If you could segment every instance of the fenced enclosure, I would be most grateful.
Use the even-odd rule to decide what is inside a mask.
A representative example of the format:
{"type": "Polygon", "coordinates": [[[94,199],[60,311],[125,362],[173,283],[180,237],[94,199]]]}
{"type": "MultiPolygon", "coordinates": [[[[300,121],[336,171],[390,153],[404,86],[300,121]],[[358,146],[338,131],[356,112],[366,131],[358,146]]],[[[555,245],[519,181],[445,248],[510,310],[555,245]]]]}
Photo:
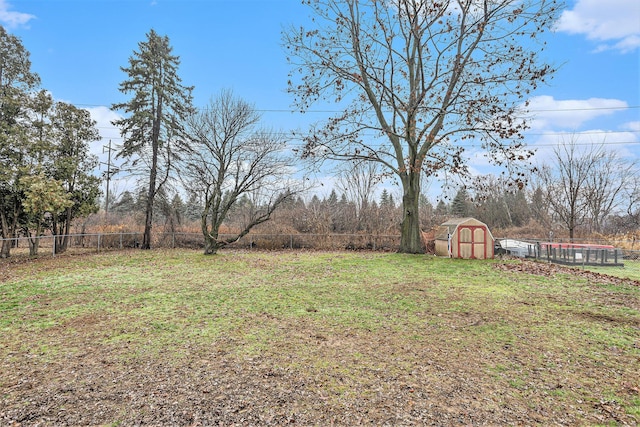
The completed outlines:
{"type": "Polygon", "coordinates": [[[623,266],[623,254],[621,250],[609,245],[570,244],[552,243],[543,243],[539,242],[534,246],[536,258],[560,264],[571,265],[612,266],[623,266]]]}
{"type": "Polygon", "coordinates": [[[529,240],[497,239],[501,252],[520,257],[532,258],[554,263],[568,265],[611,266],[623,266],[623,259],[638,260],[640,252],[620,249],[610,245],[601,244],[579,243],[545,242],[529,240]]]}

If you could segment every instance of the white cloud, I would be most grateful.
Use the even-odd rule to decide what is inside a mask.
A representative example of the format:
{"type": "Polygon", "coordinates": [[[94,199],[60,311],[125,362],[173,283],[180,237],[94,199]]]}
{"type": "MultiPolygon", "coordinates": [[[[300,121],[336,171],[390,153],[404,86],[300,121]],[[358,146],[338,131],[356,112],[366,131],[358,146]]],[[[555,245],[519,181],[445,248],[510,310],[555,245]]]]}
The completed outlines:
{"type": "Polygon", "coordinates": [[[626,130],[628,130],[632,132],[640,132],[640,121],[631,121],[633,122],[628,122],[623,124],[622,128],[626,130]]]}
{"type": "Polygon", "coordinates": [[[613,49],[625,53],[634,51],[640,47],[640,1],[636,0],[577,0],[572,10],[565,10],[556,24],[556,30],[573,34],[584,34],[588,39],[601,43],[596,50],[608,50],[613,49]]]}
{"type": "MultiPolygon", "coordinates": [[[[103,106],[86,108],[89,112],[92,119],[96,121],[96,126],[102,139],[91,143],[90,148],[90,152],[98,157],[101,164],[101,169],[105,169],[108,162],[108,145],[110,140],[112,143],[112,148],[115,150],[121,141],[119,130],[111,124],[112,121],[121,118],[121,116],[107,107],[103,106]]],[[[111,164],[122,163],[121,159],[115,160],[115,151],[112,152],[111,164]]]]}
{"type": "MultiPolygon", "coordinates": [[[[113,172],[113,170],[122,166],[124,160],[114,158],[122,140],[118,129],[110,123],[123,117],[105,106],[87,107],[92,119],[96,121],[96,126],[102,139],[91,143],[90,148],[90,152],[98,157],[100,164],[98,170],[94,172],[103,178],[103,185],[106,184],[105,174],[109,166],[113,172]],[[111,140],[111,159],[109,159],[109,143],[111,140]]],[[[138,178],[127,172],[122,172],[112,175],[110,183],[110,200],[115,200],[125,191],[130,191],[134,193],[138,178]]],[[[106,193],[106,186],[102,188],[106,193]]]]}
{"type": "Polygon", "coordinates": [[[85,108],[90,114],[92,119],[96,121],[96,126],[102,138],[102,140],[94,142],[92,145],[92,152],[95,154],[101,154],[102,149],[102,145],[107,144],[110,139],[115,143],[120,141],[121,139],[118,128],[117,128],[110,123],[122,117],[117,113],[104,106],[100,106],[96,107],[85,108]]]}
{"type": "Polygon", "coordinates": [[[26,25],[29,21],[35,18],[35,15],[20,12],[10,11],[10,5],[4,0],[0,0],[0,22],[7,26],[9,28],[16,28],[20,26],[26,25]]]}
{"type": "Polygon", "coordinates": [[[550,96],[539,96],[531,99],[530,104],[528,108],[533,119],[530,123],[532,129],[536,130],[545,129],[561,129],[570,131],[574,131],[586,122],[599,117],[611,115],[619,109],[623,109],[629,106],[625,101],[615,99],[595,98],[591,98],[584,100],[557,100],[550,96]]]}
{"type": "Polygon", "coordinates": [[[530,143],[529,147],[535,150],[534,163],[539,165],[546,162],[555,156],[554,150],[559,144],[574,141],[577,145],[578,149],[588,149],[589,147],[602,145],[605,151],[615,151],[621,158],[632,159],[638,159],[640,156],[633,148],[634,144],[638,142],[638,135],[632,131],[626,132],[613,131],[602,129],[588,129],[578,132],[552,133],[540,135],[535,142],[530,143]]]}

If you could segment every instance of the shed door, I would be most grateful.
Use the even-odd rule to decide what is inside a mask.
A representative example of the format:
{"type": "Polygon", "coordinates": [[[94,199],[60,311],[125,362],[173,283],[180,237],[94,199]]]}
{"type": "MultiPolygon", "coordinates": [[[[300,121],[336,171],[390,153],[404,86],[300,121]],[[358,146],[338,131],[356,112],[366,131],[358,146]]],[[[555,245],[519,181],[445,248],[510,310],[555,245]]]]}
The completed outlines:
{"type": "Polygon", "coordinates": [[[487,254],[486,246],[487,238],[487,229],[483,226],[469,226],[461,225],[458,229],[458,257],[467,259],[472,258],[487,259],[487,254]]]}

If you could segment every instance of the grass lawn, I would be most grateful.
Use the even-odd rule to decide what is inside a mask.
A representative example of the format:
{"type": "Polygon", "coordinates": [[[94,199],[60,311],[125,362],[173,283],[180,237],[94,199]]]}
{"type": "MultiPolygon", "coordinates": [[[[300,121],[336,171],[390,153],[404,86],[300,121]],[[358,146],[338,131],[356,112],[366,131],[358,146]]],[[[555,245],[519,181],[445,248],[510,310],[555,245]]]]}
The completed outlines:
{"type": "Polygon", "coordinates": [[[636,281],[640,281],[640,261],[630,260],[624,260],[624,267],[604,267],[590,266],[586,269],[593,271],[615,276],[623,278],[628,278],[636,281]]]}
{"type": "Polygon", "coordinates": [[[550,271],[541,263],[525,270],[522,261],[466,261],[415,255],[362,252],[225,252],[211,257],[189,250],[112,252],[30,260],[0,259],[0,425],[228,425],[331,425],[413,425],[420,424],[449,425],[637,425],[640,421],[640,268],[625,265],[623,279],[550,271]]]}

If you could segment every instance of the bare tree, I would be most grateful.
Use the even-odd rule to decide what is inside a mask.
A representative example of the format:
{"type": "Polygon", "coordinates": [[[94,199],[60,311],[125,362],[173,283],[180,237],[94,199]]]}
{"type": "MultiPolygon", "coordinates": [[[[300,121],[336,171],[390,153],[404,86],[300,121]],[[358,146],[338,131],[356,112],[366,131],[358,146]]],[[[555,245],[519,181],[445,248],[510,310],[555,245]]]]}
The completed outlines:
{"type": "Polygon", "coordinates": [[[627,209],[627,214],[631,220],[632,224],[635,224],[636,229],[640,228],[640,175],[635,175],[631,180],[630,184],[625,191],[625,197],[627,209]]]}
{"type": "Polygon", "coordinates": [[[336,116],[316,126],[307,137],[303,156],[319,160],[362,160],[378,162],[389,175],[394,175],[401,184],[403,212],[400,252],[422,252],[419,213],[419,201],[422,174],[431,179],[439,173],[466,174],[463,140],[475,139],[486,151],[494,163],[507,166],[516,180],[525,178],[521,162],[533,154],[523,146],[523,131],[527,129],[522,109],[530,92],[555,70],[538,58],[544,43],[536,43],[541,33],[551,26],[558,12],[556,0],[445,0],[441,1],[391,0],[303,0],[312,10],[313,20],[310,28],[292,28],[283,35],[292,68],[289,90],[295,97],[295,105],[303,112],[319,99],[348,103],[336,116]]]}
{"type": "Polygon", "coordinates": [[[605,151],[604,143],[599,149],[602,153],[597,164],[587,178],[586,184],[587,198],[587,203],[594,231],[601,232],[604,220],[624,203],[625,197],[625,189],[633,187],[633,180],[638,174],[637,163],[623,158],[615,151],[605,151]]]}
{"type": "Polygon", "coordinates": [[[576,227],[583,223],[588,214],[590,190],[588,185],[590,176],[596,172],[604,156],[601,145],[580,145],[575,134],[567,141],[563,140],[554,148],[553,153],[552,163],[543,165],[538,172],[538,176],[545,189],[548,203],[554,214],[561,223],[565,225],[569,233],[569,238],[573,241],[576,227]]]}
{"type": "Polygon", "coordinates": [[[356,213],[358,224],[358,228],[362,227],[363,219],[367,214],[374,199],[375,191],[381,180],[380,169],[380,164],[375,162],[354,161],[346,163],[347,167],[343,168],[339,171],[337,184],[338,188],[346,194],[348,199],[354,202],[356,207],[356,213]]]}
{"type": "Polygon", "coordinates": [[[512,185],[502,177],[489,174],[490,175],[479,176],[475,178],[473,185],[475,205],[473,209],[478,218],[493,228],[505,228],[515,226],[522,226],[530,219],[531,215],[530,207],[526,197],[525,190],[512,185]]]}
{"type": "Polygon", "coordinates": [[[224,91],[216,98],[211,100],[209,106],[190,117],[187,122],[188,143],[191,149],[182,162],[181,175],[189,192],[201,193],[204,204],[201,216],[201,228],[205,242],[204,254],[215,254],[220,249],[244,236],[255,226],[268,220],[278,206],[296,194],[297,190],[290,178],[293,159],[285,154],[285,142],[280,134],[256,129],[261,117],[250,104],[234,96],[231,91],[224,91]],[[246,221],[232,237],[220,238],[220,228],[233,208],[245,195],[252,199],[251,210],[246,221]]]}
{"type": "Polygon", "coordinates": [[[474,215],[480,220],[486,223],[492,228],[506,228],[512,225],[512,218],[510,206],[506,203],[505,196],[505,183],[499,178],[491,174],[476,177],[473,184],[473,190],[475,197],[474,215]]]}

